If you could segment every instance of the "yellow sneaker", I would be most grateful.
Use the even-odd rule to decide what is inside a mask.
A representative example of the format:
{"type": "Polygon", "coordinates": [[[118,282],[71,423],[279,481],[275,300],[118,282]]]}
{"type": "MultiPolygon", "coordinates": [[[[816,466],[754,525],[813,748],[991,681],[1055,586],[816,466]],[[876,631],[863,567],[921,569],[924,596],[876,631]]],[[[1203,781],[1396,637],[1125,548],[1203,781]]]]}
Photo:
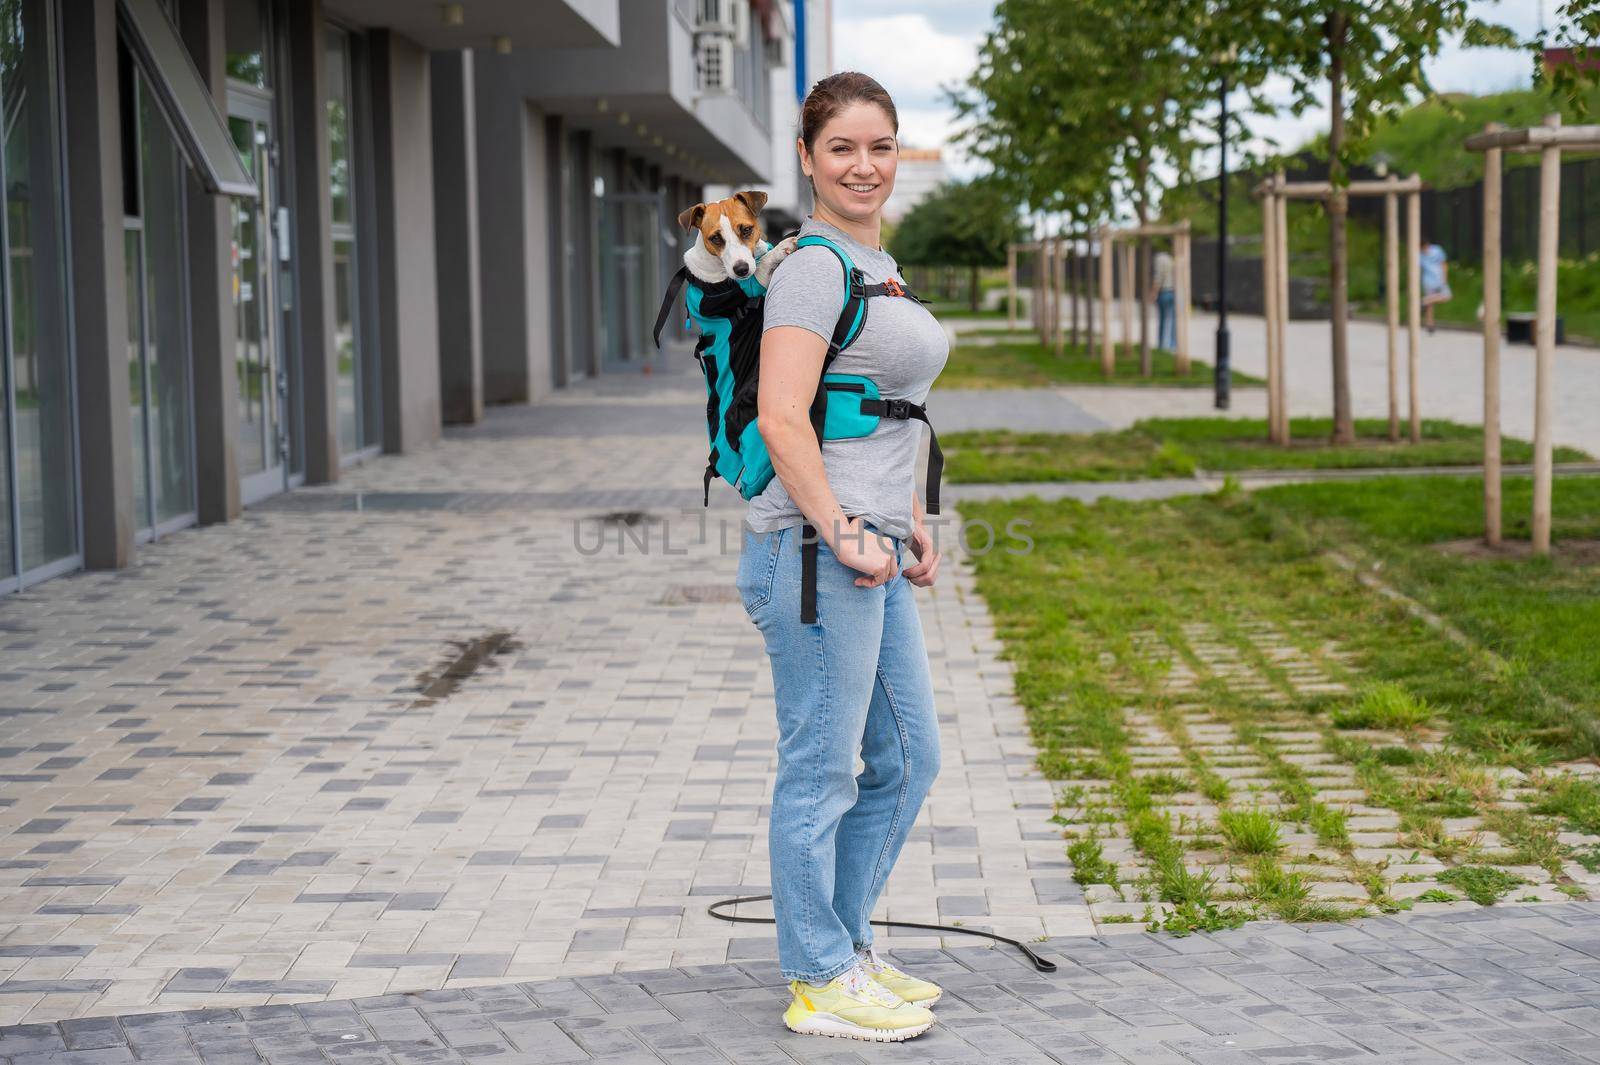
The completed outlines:
{"type": "Polygon", "coordinates": [[[872,978],[858,965],[819,988],[803,981],[791,981],[793,1000],[783,1016],[785,1025],[793,1032],[882,1042],[896,1042],[910,1039],[927,1031],[936,1019],[927,1008],[905,1002],[872,978]]]}
{"type": "Polygon", "coordinates": [[[899,970],[878,956],[872,947],[858,952],[862,967],[870,977],[906,1002],[924,1007],[931,1006],[941,998],[942,990],[938,985],[911,976],[899,970]]]}

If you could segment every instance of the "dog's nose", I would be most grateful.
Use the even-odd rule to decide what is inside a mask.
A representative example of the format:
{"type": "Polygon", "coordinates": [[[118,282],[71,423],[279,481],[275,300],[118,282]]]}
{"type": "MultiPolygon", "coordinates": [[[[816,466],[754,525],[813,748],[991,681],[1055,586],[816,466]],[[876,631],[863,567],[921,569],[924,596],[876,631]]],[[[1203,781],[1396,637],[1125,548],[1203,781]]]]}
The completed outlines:
{"type": "Polygon", "coordinates": [[[735,276],[742,278],[748,276],[751,271],[750,265],[742,260],[734,264],[732,269],[735,276]]]}

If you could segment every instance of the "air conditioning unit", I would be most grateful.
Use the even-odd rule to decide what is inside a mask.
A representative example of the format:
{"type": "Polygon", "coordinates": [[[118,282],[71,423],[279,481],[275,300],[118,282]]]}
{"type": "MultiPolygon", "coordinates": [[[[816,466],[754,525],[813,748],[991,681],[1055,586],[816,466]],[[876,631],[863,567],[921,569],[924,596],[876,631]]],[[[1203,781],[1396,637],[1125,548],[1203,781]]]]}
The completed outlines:
{"type": "Polygon", "coordinates": [[[696,54],[700,91],[731,91],[734,86],[734,64],[733,43],[728,37],[718,34],[708,34],[697,37],[696,54]]]}
{"type": "Polygon", "coordinates": [[[738,16],[734,10],[739,7],[747,7],[746,0],[698,0],[698,16],[695,28],[697,33],[709,33],[732,34],[736,31],[738,16]]]}

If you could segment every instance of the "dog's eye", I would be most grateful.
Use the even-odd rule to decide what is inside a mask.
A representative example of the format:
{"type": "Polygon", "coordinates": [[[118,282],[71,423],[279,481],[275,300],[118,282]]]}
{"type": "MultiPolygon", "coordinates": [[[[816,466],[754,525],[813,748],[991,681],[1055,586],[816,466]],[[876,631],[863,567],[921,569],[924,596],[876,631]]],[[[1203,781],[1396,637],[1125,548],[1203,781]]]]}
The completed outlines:
{"type": "Polygon", "coordinates": [[[714,247],[720,247],[723,243],[723,237],[719,234],[713,234],[708,240],[709,244],[714,247]]]}
{"type": "Polygon", "coordinates": [[[754,226],[742,226],[739,230],[739,235],[741,239],[748,239],[752,234],[754,230],[754,226]]]}

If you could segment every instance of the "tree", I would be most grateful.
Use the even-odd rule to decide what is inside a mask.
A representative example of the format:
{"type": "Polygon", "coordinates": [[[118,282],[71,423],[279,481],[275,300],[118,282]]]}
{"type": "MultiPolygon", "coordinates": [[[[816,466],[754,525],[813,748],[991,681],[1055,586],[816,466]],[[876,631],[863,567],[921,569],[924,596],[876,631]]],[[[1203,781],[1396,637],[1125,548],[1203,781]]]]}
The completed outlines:
{"type": "MultiPolygon", "coordinates": [[[[1221,49],[1206,0],[1001,0],[995,11],[996,22],[980,48],[976,68],[964,87],[949,93],[964,126],[956,137],[1036,210],[1069,211],[1074,227],[1115,216],[1118,203],[1127,203],[1141,224],[1160,214],[1155,175],[1165,171],[1179,183],[1189,181],[1200,137],[1208,136],[1197,117],[1213,101],[1218,78],[1214,57],[1221,49]]],[[[1263,77],[1243,66],[1231,76],[1258,111],[1264,107],[1258,92],[1263,77]]],[[[1141,365],[1149,372],[1149,348],[1145,317],[1141,315],[1141,365]]],[[[1148,275],[1149,241],[1140,241],[1141,275],[1148,275]]]]}
{"type": "Polygon", "coordinates": [[[1003,266],[1006,262],[1008,245],[1024,239],[1015,201],[1000,183],[980,179],[964,184],[945,184],[914,206],[897,224],[889,240],[890,251],[900,263],[921,266],[962,266],[970,268],[970,299],[972,311],[979,310],[979,272],[982,267],[1003,266]]]}
{"type": "Polygon", "coordinates": [[[1565,0],[1556,8],[1553,33],[1542,32],[1529,42],[1533,50],[1535,85],[1548,84],[1557,97],[1567,102],[1580,117],[1586,117],[1589,109],[1588,93],[1600,80],[1600,52],[1593,43],[1600,39],[1600,0],[1565,0]],[[1557,58],[1556,62],[1547,62],[1546,49],[1566,49],[1568,54],[1557,58]]]}
{"type": "Polygon", "coordinates": [[[1417,97],[1435,95],[1422,65],[1448,41],[1458,38],[1467,46],[1509,46],[1518,43],[1509,29],[1469,15],[1469,0],[1219,0],[1214,10],[1217,22],[1237,44],[1241,60],[1259,69],[1270,69],[1287,77],[1294,95],[1293,110],[1297,113],[1316,103],[1316,90],[1327,84],[1331,117],[1326,149],[1334,195],[1328,200],[1334,443],[1353,443],[1354,429],[1349,380],[1347,212],[1347,170],[1380,117],[1392,117],[1417,97]]]}

